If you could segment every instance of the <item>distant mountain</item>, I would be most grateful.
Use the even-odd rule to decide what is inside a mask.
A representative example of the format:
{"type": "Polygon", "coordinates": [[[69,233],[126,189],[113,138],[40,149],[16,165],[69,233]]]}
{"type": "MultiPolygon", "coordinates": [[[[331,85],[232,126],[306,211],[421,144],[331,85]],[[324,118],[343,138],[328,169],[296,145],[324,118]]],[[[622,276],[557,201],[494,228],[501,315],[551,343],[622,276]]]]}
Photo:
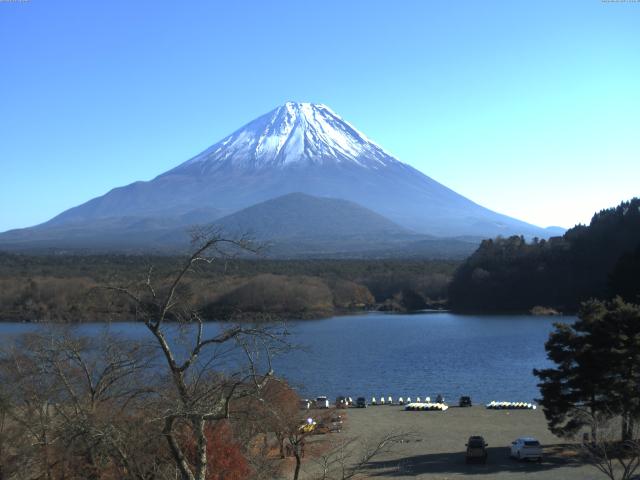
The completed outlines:
{"type": "Polygon", "coordinates": [[[557,236],[561,236],[568,230],[564,228],[557,226],[549,226],[544,229],[547,233],[548,238],[549,237],[557,236]]]}
{"type": "Polygon", "coordinates": [[[147,182],[142,181],[118,188],[62,213],[40,226],[0,234],[0,248],[13,248],[21,245],[58,246],[64,244],[91,248],[98,244],[108,246],[110,241],[118,248],[129,246],[144,248],[136,239],[161,242],[156,247],[170,247],[164,242],[171,225],[182,226],[191,223],[208,223],[220,217],[295,191],[318,197],[328,197],[353,202],[382,216],[401,227],[418,233],[441,237],[485,237],[516,234],[545,238],[555,233],[489,210],[471,201],[396,159],[324,105],[289,102],[251,122],[193,158],[147,182]]]}
{"type": "Polygon", "coordinates": [[[125,251],[133,253],[141,253],[149,251],[163,253],[169,253],[182,246],[189,240],[188,231],[195,225],[209,224],[221,216],[220,211],[214,208],[200,208],[178,215],[164,217],[158,216],[149,217],[139,216],[104,217],[83,221],[66,222],[61,224],[49,223],[30,228],[11,230],[0,235],[0,250],[19,251],[34,251],[65,250],[98,252],[111,251],[125,251]]]}
{"type": "Polygon", "coordinates": [[[260,203],[215,221],[224,231],[236,233],[250,232],[255,237],[262,240],[297,239],[323,240],[330,239],[335,240],[345,237],[368,237],[381,240],[385,237],[394,236],[407,236],[413,233],[378,214],[353,202],[337,199],[315,197],[300,193],[292,193],[260,203]]]}
{"type": "MultiPolygon", "coordinates": [[[[470,254],[480,242],[481,238],[443,239],[415,233],[356,203],[339,199],[317,197],[300,193],[291,193],[244,209],[215,221],[213,225],[232,235],[247,234],[257,242],[268,246],[262,254],[269,257],[289,258],[310,257],[380,258],[399,257],[461,258],[470,254]]],[[[177,245],[186,242],[188,234],[182,229],[176,229],[164,236],[164,243],[177,245]]]]}

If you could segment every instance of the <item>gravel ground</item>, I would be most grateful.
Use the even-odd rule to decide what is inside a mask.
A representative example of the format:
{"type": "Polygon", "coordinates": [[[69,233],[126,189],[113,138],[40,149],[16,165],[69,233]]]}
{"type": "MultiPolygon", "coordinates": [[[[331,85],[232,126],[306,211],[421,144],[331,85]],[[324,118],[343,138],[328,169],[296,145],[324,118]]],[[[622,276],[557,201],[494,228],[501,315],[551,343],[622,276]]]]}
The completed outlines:
{"type": "Polygon", "coordinates": [[[399,406],[379,406],[363,409],[349,409],[343,433],[330,436],[341,435],[372,441],[381,438],[385,433],[403,431],[415,434],[412,440],[394,445],[393,451],[376,458],[367,474],[371,478],[403,479],[412,478],[446,480],[471,475],[477,478],[534,480],[538,479],[583,480],[604,478],[593,466],[581,464],[564,442],[548,431],[543,413],[539,410],[488,410],[483,407],[460,408],[454,407],[445,412],[417,412],[405,411],[399,406]],[[542,462],[520,462],[509,458],[510,443],[516,438],[524,435],[536,437],[543,445],[545,457],[542,462]],[[487,465],[465,464],[465,442],[470,435],[482,435],[489,444],[487,465]]]}

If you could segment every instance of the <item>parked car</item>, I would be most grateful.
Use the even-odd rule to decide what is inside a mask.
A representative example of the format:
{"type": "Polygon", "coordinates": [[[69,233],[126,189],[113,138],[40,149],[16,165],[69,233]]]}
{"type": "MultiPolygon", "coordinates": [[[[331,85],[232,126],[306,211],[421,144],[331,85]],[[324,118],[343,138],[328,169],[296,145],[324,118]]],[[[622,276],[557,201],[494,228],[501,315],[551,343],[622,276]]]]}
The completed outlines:
{"type": "Polygon", "coordinates": [[[338,396],[336,399],[335,404],[336,408],[343,409],[344,409],[348,408],[348,400],[346,397],[342,396],[338,396]]]}
{"type": "Polygon", "coordinates": [[[299,401],[299,405],[300,409],[305,410],[309,410],[312,402],[308,399],[302,399],[299,401]]]}
{"type": "Polygon", "coordinates": [[[366,408],[366,401],[365,397],[358,397],[356,400],[356,407],[359,408],[366,408]]]}
{"type": "Polygon", "coordinates": [[[329,408],[330,404],[328,398],[325,396],[320,396],[316,398],[315,403],[315,407],[320,409],[329,408]]]}
{"type": "Polygon", "coordinates": [[[465,459],[466,463],[478,462],[481,463],[486,463],[487,457],[488,456],[486,448],[488,445],[482,436],[470,436],[466,445],[466,455],[465,459]]]}
{"type": "Polygon", "coordinates": [[[542,448],[538,440],[532,437],[521,437],[512,442],[511,447],[510,456],[519,460],[524,459],[535,459],[538,461],[542,461],[542,448]]]}
{"type": "Polygon", "coordinates": [[[472,406],[471,397],[469,396],[461,396],[459,400],[459,407],[470,407],[472,406]]]}

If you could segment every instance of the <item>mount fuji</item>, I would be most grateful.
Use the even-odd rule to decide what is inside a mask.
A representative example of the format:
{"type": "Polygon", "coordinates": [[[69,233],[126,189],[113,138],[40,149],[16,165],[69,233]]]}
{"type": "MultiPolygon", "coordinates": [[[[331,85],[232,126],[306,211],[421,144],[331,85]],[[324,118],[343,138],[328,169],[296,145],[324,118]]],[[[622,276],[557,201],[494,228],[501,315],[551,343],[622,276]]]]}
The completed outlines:
{"type": "MultiPolygon", "coordinates": [[[[234,214],[234,226],[252,230],[252,223],[237,225],[237,218],[255,218],[255,215],[237,215],[241,210],[293,193],[346,202],[327,204],[326,208],[355,215],[354,203],[361,209],[359,218],[376,219],[377,225],[387,221],[385,232],[393,231],[396,238],[404,234],[414,241],[421,235],[425,238],[450,237],[490,237],[515,234],[543,238],[558,233],[486,209],[395,158],[326,106],[319,104],[289,102],[256,119],[189,160],[149,181],[140,181],[118,188],[62,213],[40,226],[0,233],[0,249],[37,247],[119,249],[169,246],[189,225],[219,222],[222,226],[229,223],[224,217],[234,214]]],[[[316,230],[326,228],[326,237],[334,234],[331,228],[334,219],[326,225],[316,224],[316,230]]],[[[290,205],[291,201],[268,203],[271,214],[274,205],[290,205]]],[[[364,220],[353,223],[355,228],[367,230],[364,220]]],[[[318,203],[309,201],[314,207],[317,212],[318,203]]],[[[270,238],[279,238],[276,231],[270,238]]]]}

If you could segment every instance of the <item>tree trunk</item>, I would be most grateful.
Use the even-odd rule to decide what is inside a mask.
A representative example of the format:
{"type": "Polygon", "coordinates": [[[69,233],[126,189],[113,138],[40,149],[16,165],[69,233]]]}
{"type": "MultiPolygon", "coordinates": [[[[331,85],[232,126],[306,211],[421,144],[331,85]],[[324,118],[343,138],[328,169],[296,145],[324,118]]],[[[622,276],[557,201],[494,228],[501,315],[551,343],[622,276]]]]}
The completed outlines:
{"type": "Polygon", "coordinates": [[[173,421],[169,417],[165,421],[165,425],[163,433],[168,443],[170,450],[180,474],[183,480],[196,480],[194,475],[191,472],[189,465],[179,444],[173,434],[173,421]]]}
{"type": "Polygon", "coordinates": [[[621,416],[622,424],[622,428],[621,437],[622,441],[627,441],[632,440],[632,421],[628,412],[623,412],[621,416]]]}
{"type": "Polygon", "coordinates": [[[197,475],[197,480],[205,480],[207,472],[207,439],[205,431],[205,420],[201,418],[197,418],[192,421],[194,432],[197,437],[196,467],[197,475]]]}
{"type": "Polygon", "coordinates": [[[301,456],[299,451],[298,448],[294,448],[294,454],[296,461],[295,469],[294,473],[293,480],[298,480],[301,466],[301,456]]]}
{"type": "Polygon", "coordinates": [[[595,399],[592,395],[591,400],[591,405],[590,409],[591,417],[590,427],[591,433],[591,438],[590,440],[592,444],[596,444],[597,440],[597,424],[595,419],[597,414],[595,408],[594,409],[595,399]]]}
{"type": "Polygon", "coordinates": [[[285,438],[282,434],[276,433],[276,438],[278,442],[280,458],[282,459],[286,458],[285,451],[285,438]]]}
{"type": "Polygon", "coordinates": [[[43,460],[43,465],[46,477],[47,480],[52,480],[52,474],[50,466],[49,457],[48,438],[47,433],[45,430],[43,433],[43,460]]]}
{"type": "Polygon", "coordinates": [[[95,456],[93,455],[92,446],[85,453],[86,462],[91,470],[84,472],[86,480],[98,480],[99,478],[98,470],[99,470],[95,460],[95,456]]]}

